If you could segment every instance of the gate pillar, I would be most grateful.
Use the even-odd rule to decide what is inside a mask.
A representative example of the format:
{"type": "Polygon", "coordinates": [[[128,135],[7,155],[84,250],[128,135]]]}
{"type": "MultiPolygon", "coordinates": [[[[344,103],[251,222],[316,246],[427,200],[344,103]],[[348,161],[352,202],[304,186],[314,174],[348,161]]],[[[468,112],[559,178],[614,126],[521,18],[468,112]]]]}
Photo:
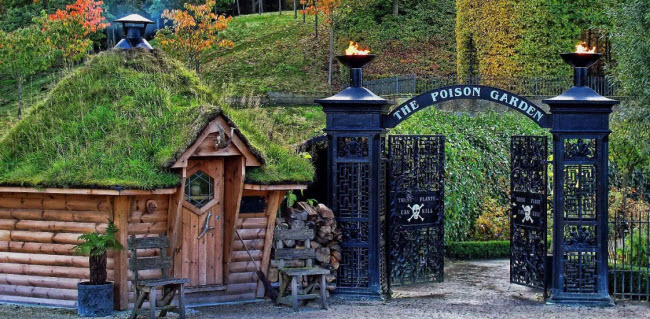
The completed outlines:
{"type": "Polygon", "coordinates": [[[375,55],[354,55],[350,56],[337,56],[338,61],[350,68],[350,86],[334,96],[315,101],[323,106],[323,110],[326,114],[326,131],[328,138],[328,192],[329,204],[335,214],[339,227],[342,231],[341,258],[337,279],[337,292],[361,295],[383,295],[387,289],[385,254],[385,158],[384,150],[386,130],[383,128],[382,115],[387,114],[392,103],[374,94],[362,86],[362,68],[374,59],[375,55]]]}
{"type": "Polygon", "coordinates": [[[567,53],[560,56],[574,68],[574,86],[559,96],[542,101],[549,105],[552,116],[554,191],[553,206],[553,270],[550,303],[607,306],[613,304],[608,292],[608,154],[609,118],[612,108],[618,101],[602,97],[586,85],[587,68],[599,59],[600,54],[592,53],[567,53]]]}

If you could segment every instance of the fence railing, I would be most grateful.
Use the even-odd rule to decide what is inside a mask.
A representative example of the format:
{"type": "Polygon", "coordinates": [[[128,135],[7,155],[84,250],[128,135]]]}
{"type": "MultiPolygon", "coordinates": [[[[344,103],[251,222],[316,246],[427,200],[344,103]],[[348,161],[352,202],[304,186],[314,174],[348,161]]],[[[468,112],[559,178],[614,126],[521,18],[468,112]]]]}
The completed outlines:
{"type": "MultiPolygon", "coordinates": [[[[609,230],[609,245],[608,249],[609,257],[609,289],[612,296],[618,299],[650,301],[650,205],[647,196],[650,185],[650,181],[641,172],[635,172],[630,180],[630,187],[618,187],[618,191],[610,193],[609,230]]],[[[620,178],[612,174],[614,184],[620,183],[620,178]]]]}
{"type": "Polygon", "coordinates": [[[639,300],[650,300],[650,210],[637,210],[632,207],[639,204],[633,199],[629,199],[628,208],[611,213],[609,227],[609,278],[610,292],[616,299],[639,300]]]}
{"type": "MultiPolygon", "coordinates": [[[[505,77],[475,76],[468,78],[460,79],[455,76],[443,77],[423,77],[413,74],[408,75],[364,81],[364,86],[376,94],[383,96],[392,96],[417,95],[441,87],[461,84],[493,86],[522,96],[535,97],[547,97],[559,95],[572,86],[573,80],[571,76],[559,77],[505,77]]],[[[620,84],[609,77],[590,76],[587,80],[587,85],[603,96],[612,97],[623,97],[624,93],[620,84]]]]}

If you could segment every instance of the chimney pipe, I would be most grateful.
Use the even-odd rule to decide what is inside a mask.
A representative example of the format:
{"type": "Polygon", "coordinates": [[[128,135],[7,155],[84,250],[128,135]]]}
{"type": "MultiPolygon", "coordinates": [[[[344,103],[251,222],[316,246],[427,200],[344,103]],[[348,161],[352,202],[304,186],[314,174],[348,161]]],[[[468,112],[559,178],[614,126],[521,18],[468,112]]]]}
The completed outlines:
{"type": "Polygon", "coordinates": [[[144,48],[149,50],[153,50],[150,44],[143,38],[147,24],[153,24],[154,22],[139,15],[135,14],[132,14],[113,21],[116,22],[121,23],[123,28],[124,38],[114,47],[117,48],[125,49],[140,48],[144,48]]]}

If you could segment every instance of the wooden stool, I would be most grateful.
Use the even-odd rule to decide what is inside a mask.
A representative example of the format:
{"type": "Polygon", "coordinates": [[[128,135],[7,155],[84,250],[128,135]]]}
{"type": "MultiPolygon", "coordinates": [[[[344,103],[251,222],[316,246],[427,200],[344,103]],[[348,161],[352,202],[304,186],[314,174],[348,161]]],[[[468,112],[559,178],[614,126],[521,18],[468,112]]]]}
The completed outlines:
{"type": "Polygon", "coordinates": [[[132,283],[135,293],[135,299],[134,308],[129,319],[134,319],[139,315],[147,315],[151,319],[156,318],[156,307],[160,312],[160,317],[165,317],[168,311],[179,313],[179,318],[185,319],[184,291],[184,284],[189,283],[189,279],[181,278],[169,278],[167,270],[172,267],[172,262],[171,258],[166,256],[166,250],[169,246],[169,239],[165,236],[137,238],[133,235],[128,240],[128,248],[131,252],[131,257],[129,261],[129,266],[134,275],[134,279],[132,283]],[[138,279],[138,270],[160,269],[162,272],[162,278],[142,280],[138,279]],[[137,249],[160,249],[160,255],[152,257],[137,257],[137,249]],[[162,287],[162,295],[160,299],[157,298],[156,287],[162,287]],[[147,309],[141,307],[148,296],[150,307],[147,309]],[[172,305],[171,303],[175,295],[178,297],[178,306],[172,305]]]}
{"type": "Polygon", "coordinates": [[[314,229],[300,229],[296,230],[284,229],[276,229],[274,238],[276,242],[275,258],[280,260],[280,286],[278,298],[275,303],[289,305],[296,311],[298,310],[298,304],[299,300],[308,300],[320,298],[322,308],[327,310],[326,289],[326,275],[330,275],[330,270],[313,266],[313,260],[316,256],[315,250],[311,248],[311,241],[314,237],[314,229]],[[317,282],[312,282],[304,289],[298,286],[303,276],[308,278],[314,276],[320,276],[319,291],[315,290],[317,282]],[[299,240],[304,242],[305,249],[284,249],[283,240],[299,240]],[[284,259],[305,260],[305,267],[291,268],[284,268],[284,259]],[[291,295],[285,296],[289,282],[291,286],[291,295]]]}

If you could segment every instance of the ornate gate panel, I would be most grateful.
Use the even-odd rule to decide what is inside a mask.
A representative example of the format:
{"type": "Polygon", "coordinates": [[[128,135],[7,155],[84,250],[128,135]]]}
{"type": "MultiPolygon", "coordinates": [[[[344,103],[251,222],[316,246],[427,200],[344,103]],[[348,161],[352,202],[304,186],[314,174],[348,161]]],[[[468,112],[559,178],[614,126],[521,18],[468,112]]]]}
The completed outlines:
{"type": "Polygon", "coordinates": [[[510,266],[510,282],[536,288],[545,289],[545,261],[547,250],[547,161],[548,155],[547,138],[542,136],[513,136],[511,140],[511,210],[510,215],[511,243],[510,266]]]}
{"type": "Polygon", "coordinates": [[[389,283],[393,286],[422,282],[436,281],[441,282],[443,278],[444,258],[444,136],[422,135],[389,135],[388,178],[389,211],[388,222],[388,247],[389,283]]]}

